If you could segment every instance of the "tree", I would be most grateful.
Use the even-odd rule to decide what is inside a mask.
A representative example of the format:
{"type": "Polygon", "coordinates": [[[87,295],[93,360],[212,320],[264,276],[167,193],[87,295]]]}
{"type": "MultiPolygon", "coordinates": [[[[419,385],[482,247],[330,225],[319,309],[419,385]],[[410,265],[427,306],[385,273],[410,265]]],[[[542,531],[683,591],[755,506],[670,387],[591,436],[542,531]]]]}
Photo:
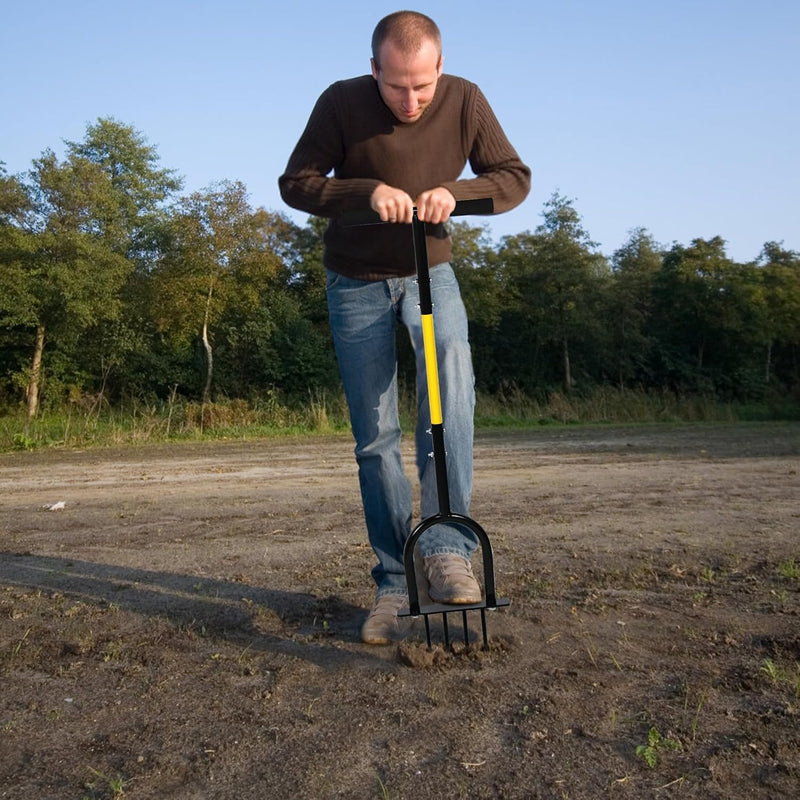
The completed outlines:
{"type": "Polygon", "coordinates": [[[34,322],[29,310],[33,303],[28,295],[29,283],[26,279],[30,260],[35,247],[35,239],[31,230],[30,216],[33,210],[33,202],[29,187],[17,176],[9,176],[0,161],[0,262],[4,266],[0,273],[0,321],[7,326],[23,325],[34,322]]]}
{"type": "Polygon", "coordinates": [[[66,142],[68,154],[96,165],[108,178],[117,201],[114,249],[128,258],[132,266],[121,290],[121,313],[87,329],[82,335],[76,358],[90,376],[101,372],[101,392],[105,391],[108,377],[112,385],[126,382],[140,383],[142,365],[152,361],[152,345],[156,332],[150,323],[149,275],[165,245],[168,222],[175,195],[183,183],[173,170],[161,167],[157,149],[137,130],[112,118],[100,118],[88,127],[81,142],[66,142]]]}
{"type": "Polygon", "coordinates": [[[542,364],[542,338],[538,314],[534,311],[532,298],[538,290],[538,279],[536,271],[536,261],[539,238],[529,232],[503,237],[498,248],[496,273],[502,311],[494,332],[494,348],[483,364],[477,365],[492,377],[490,389],[502,392],[519,386],[531,391],[547,382],[547,369],[542,364]]]}
{"type": "Polygon", "coordinates": [[[742,370],[747,361],[746,292],[743,268],[726,256],[725,242],[720,236],[709,240],[695,239],[690,246],[675,245],[665,254],[661,271],[654,285],[657,330],[660,352],[668,377],[675,385],[703,391],[722,389],[739,393],[744,383],[742,370]]]}
{"type": "Polygon", "coordinates": [[[536,353],[543,346],[556,346],[559,350],[561,383],[565,392],[570,392],[575,384],[571,347],[576,342],[580,342],[586,354],[584,364],[588,369],[590,359],[597,359],[596,345],[600,336],[598,305],[602,287],[608,276],[607,264],[582,226],[581,218],[570,201],[555,192],[545,204],[543,214],[544,221],[533,234],[526,233],[504,238],[499,254],[508,301],[519,321],[518,326],[525,339],[534,333],[534,341],[522,342],[523,352],[536,353]]]}
{"type": "Polygon", "coordinates": [[[68,157],[86,160],[101,169],[108,178],[116,201],[114,207],[117,239],[113,244],[114,248],[144,268],[152,266],[154,254],[158,252],[159,230],[167,210],[165,204],[182,187],[182,181],[173,170],[158,167],[160,159],[155,146],[148,144],[144,136],[132,127],[111,118],[99,118],[95,124],[88,126],[82,142],[66,142],[68,157]]]}
{"type": "Polygon", "coordinates": [[[256,222],[255,244],[276,268],[260,273],[258,303],[253,305],[230,304],[219,320],[218,350],[225,360],[220,378],[227,389],[241,396],[278,390],[286,396],[308,397],[308,392],[338,387],[338,374],[329,330],[325,292],[325,272],[322,262],[322,235],[324,220],[312,217],[304,228],[297,226],[284,215],[259,209],[254,214],[256,222]]]}
{"type": "Polygon", "coordinates": [[[449,228],[452,241],[452,255],[451,264],[458,279],[471,327],[486,329],[493,329],[498,325],[503,309],[497,270],[497,254],[490,237],[487,225],[475,226],[463,221],[449,223],[449,228]]]}
{"type": "Polygon", "coordinates": [[[33,203],[28,188],[18,176],[9,176],[0,161],[0,326],[3,330],[3,340],[0,349],[0,366],[5,376],[10,376],[19,365],[18,354],[25,326],[32,326],[35,322],[31,309],[33,305],[28,277],[31,267],[31,261],[35,246],[35,238],[29,230],[28,218],[32,211],[33,203]]]}
{"type": "Polygon", "coordinates": [[[33,162],[27,185],[17,180],[16,192],[25,191],[24,213],[18,213],[12,227],[17,244],[17,257],[9,260],[5,273],[3,298],[0,302],[4,323],[23,327],[33,332],[33,351],[25,382],[28,425],[33,420],[38,410],[44,348],[48,334],[67,339],[77,337],[80,331],[104,318],[114,316],[119,310],[118,291],[128,271],[128,260],[112,247],[117,237],[118,208],[108,177],[95,164],[74,155],[61,164],[50,150],[33,162]]]}
{"type": "Polygon", "coordinates": [[[647,326],[652,310],[654,280],[661,266],[662,256],[660,249],[651,236],[643,227],[631,231],[629,240],[612,255],[612,274],[605,317],[608,332],[609,356],[618,385],[624,389],[626,382],[644,374],[651,345],[651,340],[647,333],[647,326]]]}
{"type": "Polygon", "coordinates": [[[500,333],[500,325],[505,311],[501,283],[497,268],[497,252],[491,240],[487,224],[475,226],[463,221],[451,222],[448,226],[452,241],[452,266],[459,283],[469,322],[470,339],[477,387],[483,389],[495,385],[503,378],[498,372],[499,365],[495,357],[500,333]]]}
{"type": "Polygon", "coordinates": [[[772,374],[773,352],[776,344],[781,343],[796,350],[800,343],[800,253],[785,249],[777,242],[767,242],[764,246],[757,266],[760,274],[760,284],[762,291],[760,337],[765,349],[764,376],[765,383],[769,383],[772,374]]]}
{"type": "Polygon", "coordinates": [[[274,248],[275,220],[265,211],[253,212],[249,205],[246,189],[241,182],[223,182],[203,192],[196,192],[180,201],[170,225],[170,244],[153,278],[155,315],[158,328],[178,340],[189,341],[199,335],[205,355],[206,375],[202,396],[205,404],[210,398],[214,375],[214,350],[212,328],[225,316],[239,318],[239,335],[246,335],[242,315],[255,313],[261,305],[265,287],[273,277],[285,270],[284,262],[274,248]]]}
{"type": "MultiPolygon", "coordinates": [[[[4,216],[3,239],[7,245],[13,239],[13,247],[5,252],[0,309],[3,324],[29,332],[33,354],[28,367],[18,377],[24,383],[29,424],[38,410],[46,341],[51,341],[63,355],[63,371],[77,372],[77,364],[95,350],[86,341],[99,340],[112,352],[122,349],[112,336],[102,336],[104,323],[120,319],[123,290],[136,265],[144,263],[155,239],[156,222],[163,219],[166,200],[180,182],[167,170],[156,169],[157,153],[134,129],[106,118],[87,128],[83,142],[67,142],[66,158],[61,162],[51,150],[46,150],[26,174],[16,179],[17,214],[4,216]],[[20,192],[26,199],[19,203],[20,192]]],[[[10,179],[3,179],[3,195],[10,195],[10,179]]],[[[97,372],[97,364],[89,364],[86,373],[97,372]]]]}

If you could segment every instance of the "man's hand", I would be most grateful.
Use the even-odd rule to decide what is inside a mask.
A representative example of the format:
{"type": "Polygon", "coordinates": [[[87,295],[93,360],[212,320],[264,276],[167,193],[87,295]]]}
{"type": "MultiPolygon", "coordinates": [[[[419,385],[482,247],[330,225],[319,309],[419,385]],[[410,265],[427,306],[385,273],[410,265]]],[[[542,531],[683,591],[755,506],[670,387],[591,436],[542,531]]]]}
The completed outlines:
{"type": "Polygon", "coordinates": [[[413,210],[414,204],[412,198],[404,191],[381,183],[373,192],[370,199],[370,207],[379,214],[381,221],[386,222],[411,224],[413,217],[413,210]]]}
{"type": "Polygon", "coordinates": [[[370,199],[370,206],[379,216],[382,222],[411,224],[413,216],[413,210],[416,205],[418,218],[422,221],[434,224],[443,223],[447,221],[455,207],[456,201],[452,194],[446,189],[442,187],[437,187],[421,193],[415,201],[403,190],[381,183],[374,191],[370,199]]]}
{"type": "Polygon", "coordinates": [[[417,215],[420,220],[433,224],[443,223],[447,221],[455,207],[456,201],[452,194],[446,189],[442,187],[437,187],[421,193],[416,199],[417,215]]]}

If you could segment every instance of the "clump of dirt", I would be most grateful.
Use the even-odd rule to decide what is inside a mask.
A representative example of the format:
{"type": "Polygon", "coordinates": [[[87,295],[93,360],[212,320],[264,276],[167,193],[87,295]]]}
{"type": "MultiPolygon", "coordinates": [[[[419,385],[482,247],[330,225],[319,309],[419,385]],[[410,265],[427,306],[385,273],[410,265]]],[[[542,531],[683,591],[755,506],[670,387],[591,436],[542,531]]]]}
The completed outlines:
{"type": "Polygon", "coordinates": [[[488,665],[499,655],[505,655],[513,651],[520,644],[513,635],[503,635],[489,639],[485,647],[482,641],[476,643],[474,634],[469,634],[473,640],[467,643],[459,639],[450,642],[449,647],[441,643],[428,645],[419,641],[413,640],[400,642],[397,649],[397,656],[400,663],[413,668],[424,669],[435,667],[444,668],[467,662],[478,665],[488,665]]]}
{"type": "Polygon", "coordinates": [[[440,646],[434,646],[430,648],[420,643],[414,642],[402,642],[398,648],[398,657],[401,663],[407,666],[415,668],[424,669],[440,666],[446,663],[451,656],[440,646]]]}
{"type": "Polygon", "coordinates": [[[376,798],[446,797],[519,798],[673,797],[724,800],[795,797],[800,780],[800,509],[797,502],[800,424],[578,428],[478,436],[472,514],[492,538],[498,591],[512,605],[487,613],[489,647],[484,651],[480,631],[452,627],[448,649],[435,619],[430,650],[418,619],[406,640],[387,647],[362,646],[358,632],[373,598],[351,441],[347,438],[153,447],[139,450],[29,453],[0,456],[0,798],[230,799],[243,797],[376,798]]]}

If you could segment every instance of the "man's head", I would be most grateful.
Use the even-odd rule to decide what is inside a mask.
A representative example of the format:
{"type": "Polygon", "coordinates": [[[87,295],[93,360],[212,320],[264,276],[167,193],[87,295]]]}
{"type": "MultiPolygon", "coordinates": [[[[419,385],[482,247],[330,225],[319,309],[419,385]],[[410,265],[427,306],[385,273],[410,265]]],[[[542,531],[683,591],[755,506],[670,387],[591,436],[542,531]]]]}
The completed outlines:
{"type": "Polygon", "coordinates": [[[398,120],[405,123],[413,123],[419,119],[434,97],[438,79],[442,73],[441,35],[437,26],[429,17],[416,12],[400,11],[387,16],[378,23],[372,36],[372,72],[384,101],[398,120]]]}

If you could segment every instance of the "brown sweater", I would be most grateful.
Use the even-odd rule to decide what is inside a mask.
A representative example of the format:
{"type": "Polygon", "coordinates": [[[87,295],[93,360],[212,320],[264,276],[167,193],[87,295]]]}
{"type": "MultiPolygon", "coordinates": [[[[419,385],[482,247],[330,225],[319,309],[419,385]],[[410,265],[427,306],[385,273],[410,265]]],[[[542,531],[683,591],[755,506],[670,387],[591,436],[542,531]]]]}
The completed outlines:
{"type": "MultiPolygon", "coordinates": [[[[371,194],[381,182],[404,190],[414,199],[423,191],[442,185],[458,200],[492,197],[496,214],[520,204],[530,189],[530,171],[510,144],[479,87],[463,79],[444,74],[439,79],[434,100],[416,123],[400,124],[382,100],[375,80],[370,75],[334,83],[321,95],[278,183],[286,204],[314,215],[332,218],[325,235],[324,266],[347,276],[368,280],[411,275],[415,272],[412,239],[408,225],[391,224],[350,228],[341,227],[337,219],[344,211],[368,209],[371,194]],[[459,179],[468,162],[476,177],[459,179]]],[[[450,260],[451,241],[443,225],[427,227],[428,256],[431,266],[450,260]]]]}

